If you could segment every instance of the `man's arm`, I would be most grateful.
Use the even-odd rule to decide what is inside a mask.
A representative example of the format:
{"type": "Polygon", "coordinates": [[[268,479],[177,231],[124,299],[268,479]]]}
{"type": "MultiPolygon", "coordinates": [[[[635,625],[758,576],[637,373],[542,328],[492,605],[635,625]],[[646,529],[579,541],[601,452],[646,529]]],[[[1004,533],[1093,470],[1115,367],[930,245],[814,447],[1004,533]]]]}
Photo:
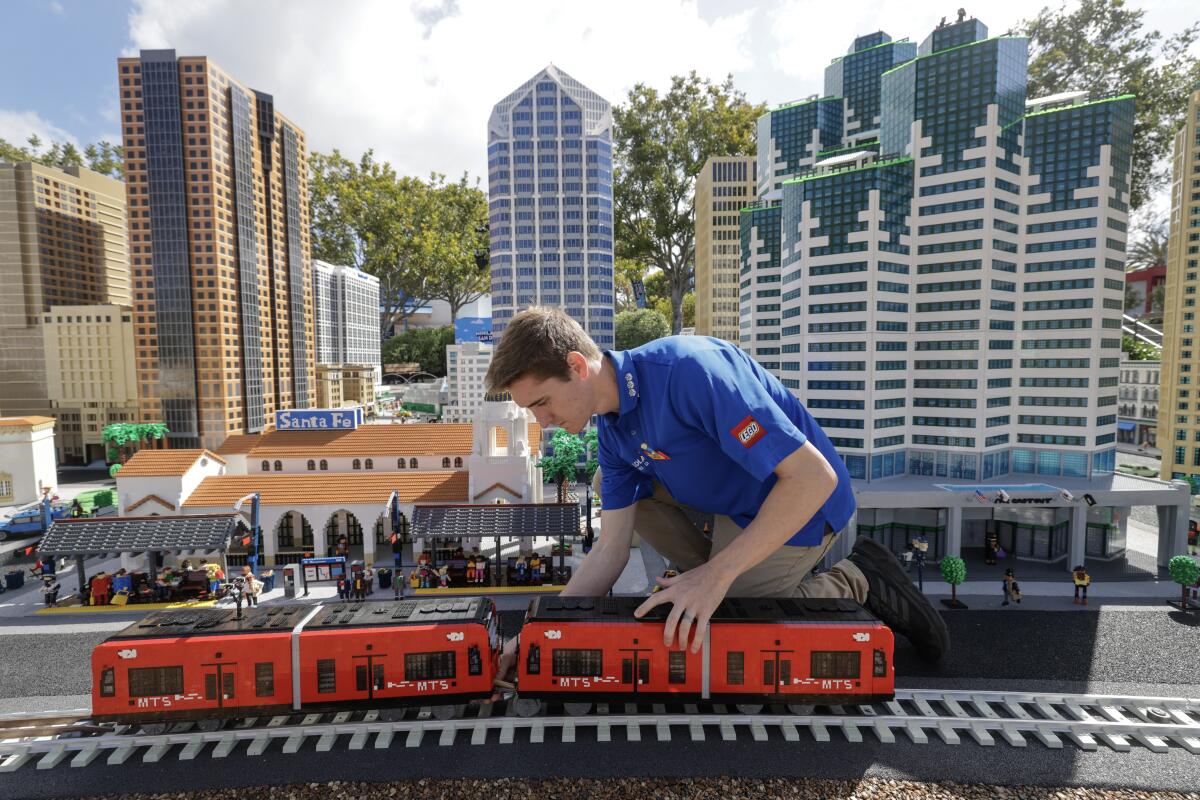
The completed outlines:
{"type": "Polygon", "coordinates": [[[584,557],[561,594],[563,596],[601,596],[608,593],[627,564],[634,530],[635,504],[620,509],[602,510],[601,534],[594,549],[584,557]]]}
{"type": "Polygon", "coordinates": [[[664,629],[664,646],[672,647],[677,638],[684,649],[690,644],[693,652],[699,652],[706,624],[737,577],[768,557],[811,520],[836,488],[839,479],[830,464],[811,442],[806,442],[776,465],[777,481],[768,494],[754,519],[732,543],[706,563],[675,577],[658,579],[663,591],[652,595],[634,612],[639,618],[657,605],[668,602],[672,604],[664,629]]]}

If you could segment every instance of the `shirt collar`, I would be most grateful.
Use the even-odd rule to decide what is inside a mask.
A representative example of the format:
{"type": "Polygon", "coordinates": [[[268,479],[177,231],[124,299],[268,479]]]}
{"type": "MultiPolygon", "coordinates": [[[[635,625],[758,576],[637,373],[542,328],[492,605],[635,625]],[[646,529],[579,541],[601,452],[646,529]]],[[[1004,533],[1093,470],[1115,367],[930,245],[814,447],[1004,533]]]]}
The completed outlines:
{"type": "Polygon", "coordinates": [[[611,359],[616,377],[619,406],[618,417],[624,416],[636,407],[640,396],[640,384],[633,357],[629,351],[608,350],[603,352],[611,359]]]}

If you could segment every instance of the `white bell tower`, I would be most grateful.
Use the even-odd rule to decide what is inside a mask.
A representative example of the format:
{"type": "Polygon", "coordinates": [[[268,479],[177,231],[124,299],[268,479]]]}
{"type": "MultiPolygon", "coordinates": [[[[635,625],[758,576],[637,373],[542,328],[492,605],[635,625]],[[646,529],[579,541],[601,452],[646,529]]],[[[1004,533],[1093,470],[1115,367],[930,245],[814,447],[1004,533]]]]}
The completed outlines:
{"type": "Polygon", "coordinates": [[[540,453],[531,453],[528,432],[530,415],[515,403],[507,393],[486,394],[473,422],[473,445],[469,463],[469,503],[493,503],[499,501],[514,503],[542,503],[542,470],[534,464],[540,459],[540,453]]]}

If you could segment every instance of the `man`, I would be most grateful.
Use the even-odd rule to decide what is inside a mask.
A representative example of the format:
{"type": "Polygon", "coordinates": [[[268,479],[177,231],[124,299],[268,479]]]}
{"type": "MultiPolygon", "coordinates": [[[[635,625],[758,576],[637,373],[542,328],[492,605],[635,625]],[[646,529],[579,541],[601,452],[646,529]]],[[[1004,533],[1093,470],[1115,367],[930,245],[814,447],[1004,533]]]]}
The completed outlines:
{"type": "Polygon", "coordinates": [[[513,317],[494,353],[486,380],[489,393],[507,390],[517,404],[530,410],[540,424],[578,433],[597,416],[604,534],[572,575],[563,595],[602,595],[609,591],[626,564],[634,531],[682,570],[677,577],[657,579],[663,590],[651,595],[636,612],[640,617],[659,604],[670,603],[663,644],[700,649],[707,623],[724,596],[850,597],[865,605],[894,630],[907,636],[927,660],[938,660],[950,647],[943,620],[909,581],[893,553],[871,540],[860,537],[851,556],[820,575],[811,575],[855,509],[849,476],[826,434],[782,384],[732,344],[705,337],[666,337],[632,350],[601,352],[577,323],[558,309],[532,308],[513,317]],[[688,521],[683,507],[716,514],[711,542],[688,521]]]}

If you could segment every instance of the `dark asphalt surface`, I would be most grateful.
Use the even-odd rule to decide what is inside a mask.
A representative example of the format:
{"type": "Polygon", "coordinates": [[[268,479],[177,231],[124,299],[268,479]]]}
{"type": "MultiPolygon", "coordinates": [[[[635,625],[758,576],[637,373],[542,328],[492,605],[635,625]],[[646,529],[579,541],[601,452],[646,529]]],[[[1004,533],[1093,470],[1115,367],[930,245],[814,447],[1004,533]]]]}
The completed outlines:
{"type": "MultiPolygon", "coordinates": [[[[513,747],[498,746],[494,734],[487,747],[472,747],[465,732],[453,748],[441,748],[433,736],[419,749],[347,751],[343,741],[330,753],[316,753],[311,744],[295,755],[283,755],[276,743],[263,757],[251,759],[239,755],[180,763],[170,753],[158,764],[143,764],[135,758],[119,768],[105,766],[102,758],[86,770],[62,766],[44,773],[28,768],[0,776],[0,798],[49,798],[124,791],[162,791],[327,780],[510,776],[515,777],[708,776],[857,778],[862,777],[995,783],[1003,785],[1084,786],[1192,790],[1200,785],[1200,759],[1180,749],[1159,756],[1137,747],[1124,755],[1104,749],[1085,754],[1070,745],[1052,751],[1031,740],[1027,748],[983,747],[965,739],[960,746],[875,743],[813,742],[803,732],[801,743],[787,743],[774,734],[769,742],[755,742],[747,735],[726,743],[712,730],[705,742],[692,742],[686,730],[675,730],[673,742],[657,743],[651,730],[643,729],[644,742],[630,743],[616,730],[610,743],[596,744],[584,730],[574,745],[550,743],[532,746],[520,732],[513,747]]],[[[896,663],[900,686],[1114,693],[1200,697],[1200,615],[1185,615],[1162,606],[1083,613],[1036,611],[968,611],[943,614],[951,630],[953,650],[938,666],[924,664],[903,640],[897,647],[896,663]]],[[[108,633],[10,635],[16,628],[0,628],[0,698],[87,694],[89,650],[108,633]]],[[[505,612],[503,620],[509,634],[520,624],[521,612],[505,612]]]]}

